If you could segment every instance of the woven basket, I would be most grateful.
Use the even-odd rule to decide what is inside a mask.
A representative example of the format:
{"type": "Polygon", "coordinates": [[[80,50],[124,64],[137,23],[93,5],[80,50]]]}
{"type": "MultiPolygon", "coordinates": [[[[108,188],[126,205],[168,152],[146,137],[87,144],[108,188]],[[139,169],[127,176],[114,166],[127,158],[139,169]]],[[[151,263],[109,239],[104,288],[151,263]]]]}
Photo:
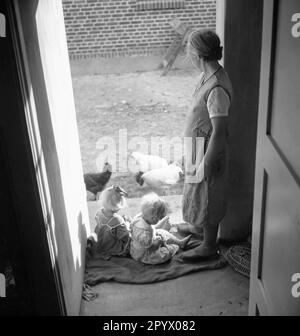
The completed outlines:
{"type": "Polygon", "coordinates": [[[233,246],[229,248],[226,254],[226,258],[228,262],[234,269],[236,271],[249,278],[250,277],[251,257],[251,245],[247,243],[244,243],[246,244],[233,246]]]}

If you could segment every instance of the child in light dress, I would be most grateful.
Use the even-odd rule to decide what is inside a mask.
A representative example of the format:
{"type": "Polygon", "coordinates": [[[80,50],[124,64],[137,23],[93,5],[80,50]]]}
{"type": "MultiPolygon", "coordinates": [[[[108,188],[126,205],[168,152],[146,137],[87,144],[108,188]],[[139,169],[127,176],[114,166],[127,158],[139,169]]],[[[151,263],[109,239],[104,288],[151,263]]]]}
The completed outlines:
{"type": "Polygon", "coordinates": [[[101,193],[99,201],[101,205],[101,209],[96,214],[95,219],[97,223],[93,234],[88,240],[88,251],[92,256],[96,253],[103,255],[108,259],[112,256],[124,257],[129,256],[130,240],[129,223],[121,216],[118,213],[126,204],[125,196],[127,196],[126,191],[117,186],[111,186],[101,193]]]}
{"type": "Polygon", "coordinates": [[[170,225],[166,216],[168,209],[167,203],[157,195],[155,193],[151,193],[142,198],[141,207],[141,213],[135,217],[130,226],[131,232],[130,254],[132,258],[145,264],[150,264],[154,265],[163,263],[172,258],[177,252],[179,248],[184,249],[191,236],[189,236],[183,239],[179,239],[168,231],[170,229],[170,225]]]}

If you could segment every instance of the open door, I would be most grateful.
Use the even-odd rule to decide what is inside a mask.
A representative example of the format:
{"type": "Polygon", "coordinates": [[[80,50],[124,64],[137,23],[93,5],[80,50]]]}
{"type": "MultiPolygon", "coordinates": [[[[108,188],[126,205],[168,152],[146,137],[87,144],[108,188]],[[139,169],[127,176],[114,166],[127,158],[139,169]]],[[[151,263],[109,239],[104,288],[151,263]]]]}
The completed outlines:
{"type": "Polygon", "coordinates": [[[260,97],[257,148],[253,228],[252,269],[250,291],[250,304],[249,311],[251,315],[300,315],[300,299],[297,291],[300,269],[300,162],[300,134],[299,130],[300,120],[300,38],[295,34],[296,24],[293,19],[295,13],[300,13],[300,4],[299,0],[279,1],[265,0],[264,4],[263,23],[263,43],[261,71],[260,97]]]}
{"type": "Polygon", "coordinates": [[[30,290],[28,296],[32,303],[33,308],[25,313],[36,315],[78,315],[80,310],[82,287],[85,265],[85,256],[86,238],[89,234],[89,222],[79,143],[70,69],[62,5],[61,1],[44,0],[12,1],[0,1],[0,11],[4,13],[7,20],[7,38],[1,39],[0,72],[0,89],[1,104],[0,127],[0,144],[9,176],[15,214],[15,225],[21,241],[20,248],[23,255],[30,290]]]}

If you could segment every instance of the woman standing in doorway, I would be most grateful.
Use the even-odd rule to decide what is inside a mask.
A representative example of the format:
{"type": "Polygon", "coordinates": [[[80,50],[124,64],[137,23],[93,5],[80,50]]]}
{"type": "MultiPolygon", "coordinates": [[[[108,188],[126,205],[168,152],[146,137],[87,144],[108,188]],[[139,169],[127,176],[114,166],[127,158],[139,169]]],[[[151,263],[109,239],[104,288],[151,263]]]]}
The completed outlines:
{"type": "Polygon", "coordinates": [[[185,154],[185,165],[186,173],[183,196],[183,217],[186,222],[185,230],[195,234],[202,234],[203,242],[197,247],[184,253],[183,260],[194,260],[215,255],[217,251],[217,237],[219,224],[225,215],[227,204],[227,141],[228,113],[233,94],[231,83],[227,74],[218,61],[222,58],[222,49],[219,38],[214,32],[206,30],[198,30],[191,33],[188,43],[188,55],[192,63],[201,73],[199,83],[196,87],[192,106],[186,121],[184,136],[186,145],[185,154]]]}

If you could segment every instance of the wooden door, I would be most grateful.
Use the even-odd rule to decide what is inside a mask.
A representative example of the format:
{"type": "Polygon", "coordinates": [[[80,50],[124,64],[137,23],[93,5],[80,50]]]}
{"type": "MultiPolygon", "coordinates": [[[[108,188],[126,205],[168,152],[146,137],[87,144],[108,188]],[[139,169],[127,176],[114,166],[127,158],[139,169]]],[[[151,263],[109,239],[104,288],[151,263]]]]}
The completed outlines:
{"type": "Polygon", "coordinates": [[[62,2],[49,0],[14,0],[12,8],[15,17],[16,53],[19,57],[23,66],[20,81],[24,83],[24,100],[27,107],[27,127],[32,140],[31,145],[36,167],[36,177],[40,185],[39,192],[44,214],[46,232],[48,236],[49,248],[56,273],[58,288],[63,298],[65,309],[64,313],[70,315],[78,315],[80,310],[82,287],[84,276],[86,239],[89,234],[89,223],[85,187],[84,183],[74,100],[64,21],[62,2]]]}
{"type": "Polygon", "coordinates": [[[300,315],[300,288],[299,284],[300,262],[300,117],[300,38],[296,32],[300,32],[299,24],[295,20],[295,13],[300,13],[300,0],[284,0],[279,1],[265,0],[263,18],[263,44],[261,70],[260,96],[257,147],[253,227],[252,266],[250,290],[250,301],[249,314],[254,315],[300,315]]]}
{"type": "Polygon", "coordinates": [[[1,213],[0,224],[0,244],[6,243],[5,260],[9,262],[12,269],[17,290],[10,296],[0,300],[0,314],[13,315],[61,315],[66,311],[63,297],[59,291],[60,286],[54,259],[49,249],[49,237],[40,197],[38,175],[41,159],[36,157],[31,145],[32,135],[29,131],[28,124],[29,99],[19,75],[22,70],[22,65],[16,51],[16,35],[14,18],[12,14],[12,2],[6,1],[0,1],[0,12],[6,17],[6,37],[0,38],[0,167],[0,209],[1,213]]]}
{"type": "Polygon", "coordinates": [[[21,238],[20,248],[25,260],[29,286],[28,293],[33,302],[30,314],[55,315],[61,314],[78,315],[80,310],[83,278],[84,280],[86,238],[89,234],[89,223],[76,117],[64,22],[62,2],[49,0],[8,1],[0,1],[0,12],[5,15],[7,22],[7,38],[0,38],[0,141],[11,182],[11,192],[16,214],[15,225],[21,238]]]}

